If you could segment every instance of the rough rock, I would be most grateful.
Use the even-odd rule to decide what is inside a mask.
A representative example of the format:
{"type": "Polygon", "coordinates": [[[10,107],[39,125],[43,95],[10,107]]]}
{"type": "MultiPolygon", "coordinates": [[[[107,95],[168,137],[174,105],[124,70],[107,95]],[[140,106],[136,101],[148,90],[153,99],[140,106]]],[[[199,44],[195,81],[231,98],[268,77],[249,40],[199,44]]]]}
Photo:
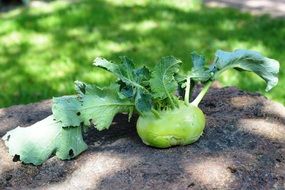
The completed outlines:
{"type": "MultiPolygon", "coordinates": [[[[135,118],[128,124],[126,115],[120,115],[116,117],[110,130],[99,132],[93,129],[85,135],[85,139],[89,146],[89,149],[73,160],[63,161],[53,157],[41,166],[25,165],[19,162],[13,162],[2,140],[0,142],[0,189],[128,189],[254,189],[285,189],[285,107],[280,104],[273,102],[258,94],[244,92],[232,87],[228,88],[212,88],[200,105],[206,115],[207,123],[204,134],[197,143],[182,147],[176,147],[168,149],[157,149],[145,146],[137,136],[135,128],[135,118]]],[[[0,136],[4,135],[7,131],[18,126],[28,126],[44,118],[50,114],[51,100],[34,104],[15,106],[0,110],[0,136]]]]}

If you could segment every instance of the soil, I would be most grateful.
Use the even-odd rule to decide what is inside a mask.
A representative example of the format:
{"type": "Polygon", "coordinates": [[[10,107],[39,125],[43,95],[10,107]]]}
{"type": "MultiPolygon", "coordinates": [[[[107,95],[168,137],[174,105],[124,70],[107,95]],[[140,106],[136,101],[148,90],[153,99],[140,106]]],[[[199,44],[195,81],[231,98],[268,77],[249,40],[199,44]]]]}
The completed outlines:
{"type": "MultiPolygon", "coordinates": [[[[128,124],[126,115],[118,115],[115,119],[113,125],[110,130],[99,132],[93,129],[85,135],[85,139],[89,146],[88,150],[73,160],[63,161],[53,157],[40,166],[26,165],[19,162],[14,162],[8,152],[1,139],[0,144],[0,189],[112,189],[241,189],[285,189],[285,107],[269,100],[257,93],[248,93],[231,87],[227,88],[212,88],[200,105],[206,116],[207,122],[204,134],[199,141],[191,145],[166,149],[156,149],[144,145],[136,134],[135,123],[136,117],[128,124]]],[[[0,110],[0,137],[8,131],[18,126],[28,126],[44,118],[50,114],[51,101],[47,100],[36,104],[14,106],[0,110]]]]}

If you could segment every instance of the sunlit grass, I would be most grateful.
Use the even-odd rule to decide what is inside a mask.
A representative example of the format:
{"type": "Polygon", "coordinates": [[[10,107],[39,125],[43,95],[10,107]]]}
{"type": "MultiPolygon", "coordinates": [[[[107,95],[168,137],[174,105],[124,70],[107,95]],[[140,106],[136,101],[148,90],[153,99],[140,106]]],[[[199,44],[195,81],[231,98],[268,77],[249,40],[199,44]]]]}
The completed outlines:
{"type": "Polygon", "coordinates": [[[72,81],[79,80],[96,83],[101,85],[112,82],[115,78],[106,72],[92,66],[93,59],[99,55],[117,62],[120,55],[126,55],[132,58],[136,64],[152,67],[160,57],[167,55],[173,55],[181,59],[185,65],[190,65],[190,52],[194,50],[206,55],[208,64],[212,61],[216,49],[222,49],[231,51],[238,48],[242,48],[256,50],[269,57],[279,60],[281,64],[280,82],[278,86],[269,93],[264,92],[265,85],[262,80],[251,74],[230,71],[221,77],[223,85],[235,85],[245,90],[252,91],[259,91],[274,100],[285,103],[285,93],[284,89],[285,80],[284,65],[283,61],[285,57],[283,50],[285,46],[285,20],[266,17],[256,17],[229,9],[205,8],[197,6],[186,1],[182,4],[178,1],[153,1],[147,0],[137,1],[133,0],[121,1],[108,0],[104,1],[82,0],[71,3],[67,1],[53,1],[42,4],[37,4],[29,8],[22,7],[6,12],[0,13],[0,81],[0,108],[16,104],[27,103],[62,95],[74,93],[72,81]]]}

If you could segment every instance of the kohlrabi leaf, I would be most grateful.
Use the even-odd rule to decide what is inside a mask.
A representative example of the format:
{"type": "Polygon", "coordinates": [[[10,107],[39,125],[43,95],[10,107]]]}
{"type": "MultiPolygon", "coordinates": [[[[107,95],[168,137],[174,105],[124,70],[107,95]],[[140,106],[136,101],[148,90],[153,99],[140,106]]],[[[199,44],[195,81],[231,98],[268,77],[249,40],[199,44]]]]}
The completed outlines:
{"type": "Polygon", "coordinates": [[[152,106],[152,102],[151,97],[152,99],[151,95],[142,93],[143,92],[138,91],[136,96],[135,99],[135,105],[137,110],[141,113],[146,112],[151,110],[152,106]]]}
{"type": "Polygon", "coordinates": [[[196,53],[197,52],[192,52],[191,54],[193,66],[191,70],[188,74],[187,77],[189,77],[193,80],[196,81],[200,81],[202,82],[207,81],[211,78],[211,74],[207,68],[205,66],[205,57],[196,53]]]}
{"type": "Polygon", "coordinates": [[[142,112],[149,111],[151,108],[151,97],[150,93],[147,89],[150,77],[150,72],[146,67],[136,68],[131,60],[124,56],[121,57],[122,63],[120,64],[115,64],[101,58],[96,58],[94,64],[96,66],[102,67],[111,72],[118,77],[120,86],[119,96],[122,97],[129,98],[135,100],[135,104],[137,111],[142,112]]]}
{"type": "Polygon", "coordinates": [[[255,73],[265,80],[267,84],[266,91],[268,91],[278,84],[279,61],[262,56],[259,52],[248,50],[236,50],[232,52],[228,52],[220,50],[219,49],[216,53],[214,63],[212,67],[213,69],[217,69],[218,72],[221,71],[231,68],[242,69],[242,70],[251,71],[255,73]]]}
{"type": "Polygon", "coordinates": [[[199,68],[201,69],[192,69],[188,75],[186,75],[192,79],[192,80],[197,81],[204,82],[209,80],[212,76],[210,71],[203,68],[199,68]]]}
{"type": "Polygon", "coordinates": [[[127,85],[124,83],[119,83],[120,85],[120,91],[118,93],[120,97],[124,98],[124,97],[128,98],[132,98],[135,94],[136,92],[135,88],[129,85],[127,85]]]}
{"type": "MultiPolygon", "coordinates": [[[[136,88],[135,101],[135,106],[137,110],[137,111],[141,113],[150,111],[152,107],[152,97],[150,93],[143,90],[139,88],[136,88]]],[[[145,67],[141,67],[134,70],[134,73],[136,77],[136,81],[140,84],[144,86],[149,86],[150,75],[150,71],[145,67]]]]}
{"type": "Polygon", "coordinates": [[[86,89],[87,85],[83,82],[76,80],[74,83],[76,92],[78,93],[76,94],[83,95],[86,93],[86,89]]]}
{"type": "Polygon", "coordinates": [[[205,58],[204,56],[199,54],[195,52],[192,52],[191,55],[193,67],[194,68],[196,69],[203,68],[205,64],[205,58]]]}
{"type": "Polygon", "coordinates": [[[181,63],[181,61],[172,56],[167,56],[169,57],[163,57],[158,64],[156,64],[152,73],[151,72],[150,86],[153,93],[153,97],[163,99],[165,98],[170,96],[169,95],[174,93],[176,90],[178,85],[176,80],[175,80],[174,76],[179,70],[179,63],[181,63]]]}
{"type": "Polygon", "coordinates": [[[35,165],[39,165],[48,159],[51,155],[55,154],[59,158],[63,160],[73,158],[78,155],[83,151],[87,149],[87,144],[83,141],[81,127],[63,128],[62,129],[61,122],[55,120],[52,115],[28,127],[18,127],[8,132],[3,138],[4,141],[9,150],[10,155],[14,156],[14,158],[18,159],[25,163],[31,163],[35,165]]]}
{"type": "Polygon", "coordinates": [[[61,122],[62,127],[75,127],[80,126],[81,120],[80,113],[80,109],[81,103],[78,96],[63,96],[61,97],[55,97],[53,98],[53,102],[52,109],[54,117],[56,120],[61,122]]]}
{"type": "Polygon", "coordinates": [[[123,64],[115,64],[103,58],[96,58],[93,64],[96,66],[103,68],[109,71],[115,75],[118,79],[122,81],[127,85],[129,85],[133,87],[139,88],[145,91],[147,90],[137,81],[137,77],[134,72],[136,70],[132,61],[126,57],[121,57],[122,63],[123,64]]]}
{"type": "Polygon", "coordinates": [[[145,67],[137,68],[134,70],[134,75],[136,76],[136,80],[138,83],[143,85],[144,86],[150,85],[149,84],[149,80],[151,76],[151,74],[148,68],[144,66],[145,67]]]}
{"type": "Polygon", "coordinates": [[[94,123],[96,128],[99,130],[108,129],[111,124],[114,117],[117,113],[126,112],[135,105],[127,99],[121,99],[118,94],[119,89],[119,85],[115,84],[108,87],[103,88],[99,88],[95,86],[90,86],[90,89],[87,90],[84,96],[82,96],[82,105],[79,110],[81,114],[80,116],[84,123],[94,123]]]}
{"type": "Polygon", "coordinates": [[[128,111],[135,104],[126,99],[120,98],[118,94],[119,88],[118,84],[111,85],[107,87],[101,88],[94,85],[89,85],[76,81],[76,88],[79,93],[79,97],[71,96],[65,96],[57,98],[54,98],[53,106],[52,110],[56,120],[61,122],[63,127],[75,126],[88,125],[94,125],[99,130],[107,129],[111,124],[113,119],[116,114],[121,112],[128,111]]]}

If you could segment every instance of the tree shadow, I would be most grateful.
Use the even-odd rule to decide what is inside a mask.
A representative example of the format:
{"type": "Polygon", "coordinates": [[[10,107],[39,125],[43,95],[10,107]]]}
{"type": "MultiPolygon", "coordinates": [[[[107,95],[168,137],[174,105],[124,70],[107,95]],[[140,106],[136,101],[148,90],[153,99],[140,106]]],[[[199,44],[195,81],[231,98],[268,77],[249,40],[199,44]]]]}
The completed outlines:
{"type": "MultiPolygon", "coordinates": [[[[215,9],[205,8],[201,11],[187,11],[166,5],[150,4],[146,6],[140,5],[115,5],[102,1],[84,1],[56,9],[53,13],[35,13],[25,9],[20,16],[11,17],[20,31],[49,35],[52,45],[39,50],[29,43],[21,43],[15,46],[5,46],[0,51],[0,56],[5,57],[7,61],[0,63],[0,68],[7,84],[1,84],[6,93],[0,93],[0,98],[5,100],[0,105],[8,105],[35,101],[52,96],[58,96],[73,92],[70,88],[63,90],[52,84],[63,83],[71,87],[71,82],[76,79],[84,79],[84,73],[91,73],[89,64],[93,58],[94,54],[117,60],[118,55],[125,54],[137,60],[136,64],[152,66],[159,56],[171,54],[181,58],[188,63],[188,55],[183,51],[195,49],[202,49],[206,55],[212,55],[215,48],[231,49],[237,45],[230,45],[239,42],[248,47],[254,47],[258,43],[265,48],[268,55],[281,59],[285,57],[279,53],[284,44],[280,39],[284,39],[285,34],[282,29],[285,20],[273,20],[268,17],[252,17],[247,14],[241,14],[228,9],[215,9]],[[55,61],[64,62],[59,58],[63,56],[69,57],[72,63],[72,71],[60,73],[60,77],[56,75],[47,79],[39,77],[57,71],[61,65],[53,63],[55,61]],[[46,68],[53,66],[54,70],[39,70],[36,75],[31,66],[27,68],[27,62],[46,68]],[[39,60],[27,60],[31,53],[37,54],[39,60]],[[35,89],[40,91],[38,95],[34,96],[35,89]],[[275,36],[274,40],[263,36],[275,36]],[[90,53],[90,49],[96,50],[90,53]],[[19,75],[19,79],[14,78],[19,75]]],[[[21,187],[34,188],[48,185],[56,187],[69,187],[78,183],[85,183],[86,187],[102,189],[107,188],[126,188],[126,184],[134,189],[174,188],[183,189],[191,188],[220,187],[215,185],[224,184],[230,188],[245,189],[253,186],[258,188],[271,187],[275,184],[281,187],[285,177],[275,172],[277,165],[284,163],[284,142],[276,139],[249,131],[241,126],[240,121],[246,119],[261,118],[274,123],[279,123],[284,129],[284,117],[270,111],[264,112],[263,108],[265,99],[256,94],[250,94],[259,100],[248,107],[236,106],[232,101],[233,93],[237,98],[245,93],[229,88],[226,93],[222,93],[223,90],[215,89],[208,94],[201,105],[202,110],[206,113],[208,122],[203,137],[193,145],[162,150],[145,146],[137,136],[135,128],[135,117],[130,124],[125,116],[117,116],[110,130],[99,132],[93,129],[84,137],[90,148],[76,159],[69,161],[60,161],[55,158],[50,159],[46,164],[37,167],[21,165],[20,163],[11,164],[6,152],[2,158],[13,167],[1,172],[1,189],[12,185],[21,187]],[[101,163],[108,168],[108,163],[117,169],[104,173],[104,168],[97,168],[101,163]],[[96,173],[102,171],[94,180],[96,173]],[[89,171],[88,175],[80,170],[89,171]],[[59,172],[54,168],[60,168],[59,172]]],[[[20,116],[12,119],[9,115],[13,107],[3,114],[3,118],[7,116],[11,118],[2,122],[0,132],[1,136],[9,130],[19,124],[29,125],[47,116],[50,112],[50,108],[32,107],[22,109],[20,116]]],[[[248,80],[243,75],[240,85],[243,89],[259,90],[264,87],[258,83],[249,85],[248,80]]],[[[4,30],[0,35],[7,35],[4,30]]],[[[92,77],[87,80],[94,81],[92,77]]],[[[285,75],[282,70],[281,76],[285,75]]]]}
{"type": "MultiPolygon", "coordinates": [[[[87,151],[71,161],[60,161],[55,158],[50,159],[45,165],[35,167],[17,164],[17,169],[9,169],[1,174],[1,180],[6,179],[1,188],[6,187],[10,184],[16,184],[26,188],[43,187],[57,188],[73,188],[77,187],[99,189],[145,189],[162,188],[193,189],[216,188],[241,189],[282,187],[285,179],[281,171],[284,166],[285,159],[284,155],[285,135],[274,136],[280,131],[285,131],[284,114],[284,108],[281,104],[272,103],[256,93],[247,93],[235,88],[230,87],[221,89],[215,88],[211,89],[202,102],[200,106],[207,118],[207,124],[203,135],[198,142],[188,146],[165,149],[156,149],[143,145],[135,130],[136,116],[129,123],[126,115],[117,115],[110,129],[100,132],[92,128],[84,137],[89,147],[87,151]],[[59,171],[51,169],[59,166],[59,171]],[[272,129],[273,133],[268,133],[268,129],[272,129]],[[283,112],[279,113],[278,109],[283,110],[283,112]],[[21,180],[16,178],[22,175],[21,180]],[[260,118],[261,122],[257,122],[260,118]]],[[[7,163],[12,162],[7,155],[3,154],[7,163]]]]}
{"type": "MultiPolygon", "coordinates": [[[[54,158],[50,158],[47,162],[40,166],[26,165],[27,164],[15,163],[13,164],[13,168],[1,168],[0,173],[0,185],[1,189],[23,189],[37,188],[45,186],[49,183],[51,184],[56,183],[60,183],[68,178],[69,173],[75,170],[74,164],[70,161],[60,161],[54,158]]],[[[1,158],[0,161],[6,161],[5,159],[1,158]]],[[[2,142],[0,142],[0,147],[2,146],[2,142]]]]}
{"type": "MultiPolygon", "coordinates": [[[[240,120],[251,119],[255,120],[261,118],[264,123],[257,127],[266,128],[269,123],[273,123],[279,127],[284,133],[285,128],[284,117],[273,112],[265,112],[263,109],[267,100],[258,94],[246,93],[234,88],[225,89],[212,89],[202,103],[201,108],[207,116],[207,125],[203,137],[197,142],[189,146],[163,150],[159,150],[147,147],[143,151],[138,151],[132,147],[123,152],[124,146],[112,146],[108,149],[102,148],[103,151],[115,151],[123,157],[138,157],[139,163],[123,169],[114,174],[103,177],[97,188],[122,188],[127,187],[136,189],[167,188],[175,188],[179,189],[196,188],[200,189],[207,188],[227,188],[231,189],[264,188],[281,187],[285,180],[282,172],[277,173],[276,168],[281,167],[285,160],[284,154],[285,140],[285,135],[280,134],[281,138],[276,138],[265,132],[260,134],[246,130],[254,127],[249,123],[241,124],[240,120]],[[259,100],[257,102],[246,107],[236,107],[230,101],[235,97],[246,96],[259,100]],[[248,125],[245,129],[243,125],[248,125]]],[[[136,147],[142,144],[136,135],[131,138],[136,147]]]]}
{"type": "Polygon", "coordinates": [[[13,0],[15,1],[7,0],[1,0],[0,3],[0,14],[2,13],[6,13],[13,10],[17,9],[23,6],[24,5],[21,0],[13,0]]]}

